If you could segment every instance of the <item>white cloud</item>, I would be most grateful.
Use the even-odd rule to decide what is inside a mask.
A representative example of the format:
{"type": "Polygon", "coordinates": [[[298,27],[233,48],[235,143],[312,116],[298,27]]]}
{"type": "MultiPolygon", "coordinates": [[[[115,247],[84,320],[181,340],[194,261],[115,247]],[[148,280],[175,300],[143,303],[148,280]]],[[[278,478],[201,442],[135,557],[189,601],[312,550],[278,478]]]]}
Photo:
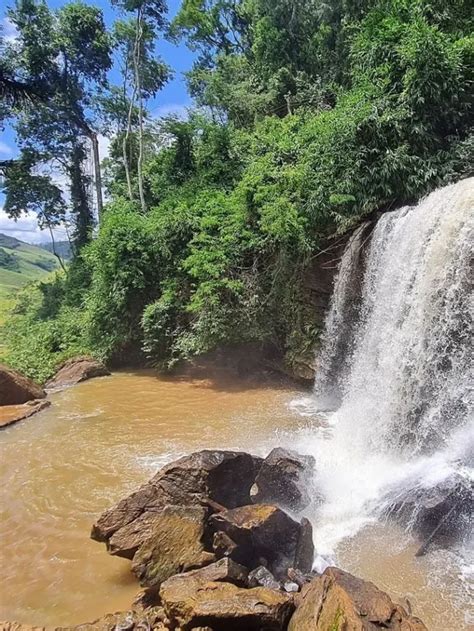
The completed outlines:
{"type": "Polygon", "coordinates": [[[9,19],[10,18],[5,17],[1,22],[1,33],[3,38],[6,43],[12,43],[16,41],[18,37],[18,32],[15,26],[9,19]]]}
{"type": "Polygon", "coordinates": [[[2,141],[0,141],[0,154],[5,155],[11,155],[13,154],[13,150],[11,146],[10,146],[6,143],[2,141]]]}
{"type": "Polygon", "coordinates": [[[151,112],[151,118],[159,118],[167,116],[175,116],[180,119],[184,120],[188,118],[188,114],[189,106],[181,104],[167,104],[158,107],[151,112]]]}
{"type": "MultiPolygon", "coordinates": [[[[36,214],[31,212],[23,215],[16,221],[8,217],[4,210],[0,208],[0,232],[26,242],[31,243],[38,243],[51,242],[51,238],[49,230],[40,230],[37,220],[36,214]]],[[[53,230],[55,240],[67,240],[66,230],[62,225],[53,230]]]]}

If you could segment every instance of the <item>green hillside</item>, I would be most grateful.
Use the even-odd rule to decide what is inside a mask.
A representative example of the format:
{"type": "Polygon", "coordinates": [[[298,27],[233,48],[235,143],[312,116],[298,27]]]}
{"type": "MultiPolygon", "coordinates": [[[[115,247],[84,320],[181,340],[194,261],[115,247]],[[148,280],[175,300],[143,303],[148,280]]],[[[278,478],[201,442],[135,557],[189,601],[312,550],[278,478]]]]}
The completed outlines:
{"type": "Polygon", "coordinates": [[[38,280],[59,267],[56,257],[47,251],[39,247],[25,243],[17,239],[0,233],[0,323],[1,323],[16,291],[30,281],[38,280]]]}

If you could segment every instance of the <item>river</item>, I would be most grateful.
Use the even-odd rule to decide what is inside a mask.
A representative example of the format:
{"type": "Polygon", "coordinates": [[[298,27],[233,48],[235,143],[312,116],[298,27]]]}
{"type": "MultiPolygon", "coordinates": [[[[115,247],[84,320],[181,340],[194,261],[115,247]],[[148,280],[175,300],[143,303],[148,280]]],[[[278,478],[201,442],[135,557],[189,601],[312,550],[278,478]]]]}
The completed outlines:
{"type": "MultiPolygon", "coordinates": [[[[105,613],[128,608],[139,589],[126,560],[108,556],[103,545],[89,540],[90,526],[99,513],[151,477],[162,464],[185,453],[204,448],[237,448],[265,455],[274,445],[304,447],[304,436],[311,434],[317,419],[304,414],[294,402],[303,394],[290,386],[261,384],[227,378],[208,380],[185,378],[164,379],[149,371],[119,373],[84,383],[51,396],[52,408],[1,432],[2,510],[0,528],[2,573],[0,618],[36,625],[59,626],[93,620],[105,613]]],[[[455,553],[437,552],[415,560],[416,542],[397,529],[371,522],[339,536],[331,561],[378,584],[398,600],[408,598],[413,608],[432,631],[458,631],[469,628],[467,581],[455,553]]],[[[316,548],[325,551],[331,538],[331,517],[314,515],[316,548]]]]}

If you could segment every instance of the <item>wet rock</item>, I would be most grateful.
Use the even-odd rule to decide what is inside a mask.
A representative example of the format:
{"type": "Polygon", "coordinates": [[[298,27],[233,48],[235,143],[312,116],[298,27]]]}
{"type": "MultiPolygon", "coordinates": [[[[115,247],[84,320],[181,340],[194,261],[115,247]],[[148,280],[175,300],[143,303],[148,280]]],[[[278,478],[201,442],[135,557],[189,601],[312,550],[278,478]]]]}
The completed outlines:
{"type": "Polygon", "coordinates": [[[281,587],[280,583],[276,580],[272,573],[264,566],[260,566],[250,572],[248,576],[249,587],[266,587],[270,589],[279,590],[281,587]]]}
{"type": "Polygon", "coordinates": [[[46,383],[47,390],[56,390],[61,389],[75,385],[86,380],[98,377],[110,375],[110,373],[104,365],[93,358],[87,357],[77,357],[66,361],[60,367],[53,378],[46,383]]]}
{"type": "Polygon", "coordinates": [[[236,543],[224,532],[220,531],[214,533],[212,547],[217,559],[226,558],[230,558],[237,562],[242,562],[246,561],[246,556],[245,551],[242,551],[236,543]]]}
{"type": "Polygon", "coordinates": [[[302,510],[310,504],[311,500],[310,494],[311,482],[314,473],[315,459],[309,455],[302,455],[286,449],[278,448],[272,450],[264,461],[256,478],[255,483],[251,490],[252,502],[257,503],[275,503],[280,506],[296,511],[302,510]]]}
{"type": "Polygon", "coordinates": [[[96,540],[106,542],[121,529],[140,518],[142,520],[135,527],[131,526],[123,533],[118,534],[109,546],[111,553],[131,558],[144,539],[140,535],[140,529],[147,530],[154,518],[146,513],[156,513],[167,505],[176,505],[189,506],[204,505],[210,509],[209,502],[214,502],[227,508],[250,503],[250,490],[261,463],[261,459],[242,452],[220,451],[205,450],[191,454],[171,463],[163,468],[146,484],[112,508],[103,513],[93,527],[91,537],[96,540]],[[133,546],[131,539],[135,539],[133,546]]]}
{"type": "Polygon", "coordinates": [[[310,572],[312,568],[314,555],[313,531],[311,522],[306,518],[302,518],[300,524],[300,531],[296,548],[293,567],[303,572],[310,572]]]}
{"type": "Polygon", "coordinates": [[[247,587],[249,584],[249,574],[248,569],[229,558],[223,558],[215,562],[202,568],[190,571],[181,576],[201,580],[207,582],[229,582],[241,587],[247,587]]]}
{"type": "Polygon", "coordinates": [[[123,612],[108,614],[94,622],[82,624],[63,630],[67,631],[151,631],[152,629],[158,631],[168,631],[170,627],[166,623],[166,616],[164,610],[160,607],[154,607],[142,611],[134,610],[123,612]]]}
{"type": "Polygon", "coordinates": [[[422,483],[411,484],[409,489],[390,491],[390,495],[395,495],[396,501],[388,501],[387,514],[405,524],[410,523],[421,539],[422,543],[417,553],[418,557],[425,554],[431,546],[448,547],[465,534],[470,533],[474,516],[474,482],[456,473],[435,486],[429,487],[422,483]]]}
{"type": "Polygon", "coordinates": [[[290,568],[287,573],[288,579],[292,582],[298,585],[299,588],[303,587],[303,586],[311,581],[319,575],[316,572],[304,573],[299,570],[292,568],[290,568]]]}
{"type": "MultiPolygon", "coordinates": [[[[167,631],[171,628],[166,624],[166,615],[162,607],[153,607],[143,611],[134,610],[108,614],[95,621],[74,626],[57,628],[56,631],[150,631],[153,630],[159,631],[167,631]]],[[[35,627],[14,622],[0,622],[0,631],[46,631],[46,627],[35,627]]],[[[51,627],[48,631],[54,631],[51,627]]]]}
{"type": "Polygon", "coordinates": [[[393,603],[389,596],[374,585],[336,568],[328,568],[323,574],[304,587],[296,602],[297,607],[288,627],[288,631],[362,631],[379,631],[386,629],[393,631],[427,631],[425,625],[418,619],[410,615],[399,605],[393,603]]]}
{"type": "Polygon", "coordinates": [[[141,585],[148,587],[158,585],[175,574],[188,569],[200,567],[210,563],[214,560],[214,556],[204,550],[202,541],[204,533],[204,527],[207,515],[204,508],[197,507],[168,506],[155,515],[155,520],[150,535],[137,551],[133,559],[132,570],[139,580],[141,585]]]}
{"type": "Polygon", "coordinates": [[[209,626],[215,631],[279,631],[284,630],[294,608],[292,596],[265,588],[243,589],[229,583],[219,582],[207,582],[179,575],[171,578],[161,585],[160,595],[166,614],[171,621],[183,629],[191,629],[201,626],[209,626]]]}
{"type": "Polygon", "coordinates": [[[285,582],[283,586],[283,589],[288,593],[295,593],[299,591],[300,587],[297,583],[291,582],[285,582]]]}
{"type": "Polygon", "coordinates": [[[237,546],[242,562],[250,568],[255,568],[256,560],[262,557],[267,560],[270,571],[278,578],[285,573],[290,566],[303,570],[312,562],[314,551],[312,547],[312,540],[310,550],[308,535],[309,531],[307,523],[303,525],[294,520],[279,508],[271,505],[249,505],[215,514],[210,519],[211,527],[217,532],[224,532],[237,546]],[[303,550],[310,556],[307,560],[302,561],[303,550]]]}
{"type": "Polygon", "coordinates": [[[45,391],[37,384],[19,372],[8,367],[0,363],[0,406],[20,405],[28,402],[34,400],[42,399],[46,397],[45,391]]]}
{"type": "Polygon", "coordinates": [[[161,512],[148,512],[141,514],[138,518],[117,531],[106,543],[107,549],[110,554],[130,559],[131,560],[140,546],[152,536],[156,527],[159,527],[161,520],[161,512]]]}
{"type": "Polygon", "coordinates": [[[21,405],[9,405],[0,407],[0,429],[8,426],[30,417],[50,406],[51,402],[47,400],[43,399],[41,400],[34,400],[21,405]]]}

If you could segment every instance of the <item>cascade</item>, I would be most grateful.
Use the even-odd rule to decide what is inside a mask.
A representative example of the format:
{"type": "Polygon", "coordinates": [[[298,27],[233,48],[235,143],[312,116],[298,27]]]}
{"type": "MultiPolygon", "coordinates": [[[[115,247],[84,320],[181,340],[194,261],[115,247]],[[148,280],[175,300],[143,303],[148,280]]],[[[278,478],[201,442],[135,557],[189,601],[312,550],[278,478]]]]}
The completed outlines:
{"type": "MultiPolygon", "coordinates": [[[[361,226],[352,236],[343,255],[336,280],[319,359],[320,370],[316,380],[311,406],[317,419],[310,431],[302,431],[294,447],[313,453],[319,465],[315,483],[321,497],[315,518],[317,547],[330,558],[339,542],[382,514],[397,497],[407,500],[407,492],[434,489],[462,478],[471,490],[474,478],[473,383],[472,321],[473,309],[474,179],[466,179],[433,192],[415,206],[384,213],[374,226],[361,226]]],[[[407,527],[416,519],[406,519],[407,527]]]]}

